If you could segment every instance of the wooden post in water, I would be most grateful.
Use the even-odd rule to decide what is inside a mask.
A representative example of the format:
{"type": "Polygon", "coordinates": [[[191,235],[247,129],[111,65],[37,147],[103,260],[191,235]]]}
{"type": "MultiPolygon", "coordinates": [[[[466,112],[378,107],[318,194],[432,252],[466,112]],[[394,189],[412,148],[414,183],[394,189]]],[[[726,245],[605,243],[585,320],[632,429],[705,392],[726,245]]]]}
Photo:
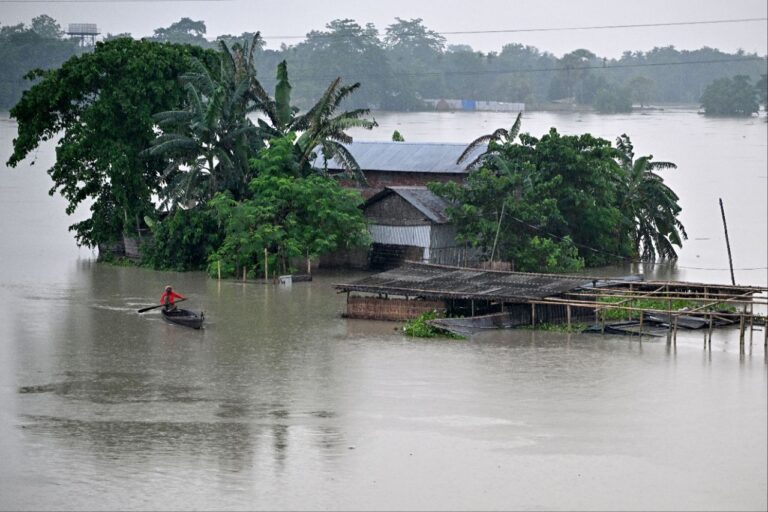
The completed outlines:
{"type": "Polygon", "coordinates": [[[673,341],[676,345],[676,337],[678,325],[678,317],[676,314],[674,317],[673,340],[673,341]]]}
{"type": "Polygon", "coordinates": [[[268,282],[269,278],[268,259],[268,251],[266,247],[264,249],[264,262],[265,282],[268,282]]]}
{"type": "Polygon", "coordinates": [[[603,308],[601,311],[601,334],[604,334],[605,332],[605,311],[603,308]]]}
{"type": "Polygon", "coordinates": [[[739,331],[739,340],[740,346],[744,346],[745,334],[745,319],[744,314],[740,314],[739,331]]]}
{"type": "Polygon", "coordinates": [[[768,347],[768,320],[767,320],[763,323],[764,341],[764,347],[768,347]]]}
{"type": "Polygon", "coordinates": [[[567,322],[568,331],[570,332],[571,330],[571,308],[570,304],[566,306],[567,322]]]}
{"type": "Polygon", "coordinates": [[[731,278],[732,283],[735,287],[735,279],[734,275],[731,251],[726,221],[722,199],[719,197],[719,202],[723,223],[728,255],[731,278]]]}
{"type": "Polygon", "coordinates": [[[712,337],[713,329],[713,319],[714,315],[710,313],[708,332],[708,337],[710,348],[711,346],[712,337]]]}
{"type": "Polygon", "coordinates": [[[531,306],[532,310],[531,315],[531,322],[533,327],[535,328],[536,318],[536,307],[535,303],[532,303],[531,306]]]}
{"type": "Polygon", "coordinates": [[[242,279],[244,283],[247,279],[247,266],[244,266],[243,269],[243,277],[242,279]]]}
{"type": "Polygon", "coordinates": [[[221,279],[221,264],[220,260],[217,260],[217,275],[219,282],[221,279]]]}

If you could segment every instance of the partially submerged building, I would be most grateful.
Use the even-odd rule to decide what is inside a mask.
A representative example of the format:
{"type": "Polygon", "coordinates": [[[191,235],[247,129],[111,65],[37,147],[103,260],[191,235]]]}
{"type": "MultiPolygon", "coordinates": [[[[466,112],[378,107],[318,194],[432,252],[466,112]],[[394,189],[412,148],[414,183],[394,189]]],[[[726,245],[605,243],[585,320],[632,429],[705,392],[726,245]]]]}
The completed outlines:
{"type": "Polygon", "coordinates": [[[507,313],[519,318],[521,323],[537,322],[553,323],[570,318],[574,320],[584,317],[594,318],[594,307],[567,308],[563,305],[554,305],[532,309],[530,304],[548,297],[561,297],[593,282],[592,278],[586,277],[499,271],[410,262],[399,267],[351,283],[335,285],[337,290],[347,293],[345,317],[401,321],[410,319],[429,311],[437,311],[449,316],[458,315],[473,317],[493,313],[507,313]]]}
{"type": "Polygon", "coordinates": [[[447,211],[449,203],[423,186],[389,186],[369,198],[362,207],[365,216],[369,223],[369,231],[373,240],[369,265],[373,269],[386,270],[400,265],[407,260],[428,263],[466,266],[477,261],[478,252],[464,244],[457,244],[456,239],[456,226],[450,221],[447,211]]]}
{"type": "MultiPolygon", "coordinates": [[[[606,331],[606,311],[621,309],[633,318],[612,330],[632,334],[647,334],[643,323],[659,326],[671,336],[680,328],[693,329],[708,328],[710,341],[713,327],[738,324],[742,346],[748,330],[752,334],[754,324],[765,324],[765,319],[754,311],[755,306],[763,308],[768,304],[766,287],[671,281],[645,281],[640,275],[629,278],[606,278],[502,271],[408,262],[400,267],[364,278],[355,282],[336,285],[336,289],[347,294],[345,316],[352,318],[405,321],[426,312],[435,311],[447,317],[464,317],[442,319],[440,326],[452,330],[529,325],[580,322],[601,324],[598,330],[606,331]],[[675,301],[683,301],[689,306],[678,310],[672,308],[675,301]],[[650,301],[658,305],[652,308],[635,306],[650,301]]],[[[768,345],[768,329],[763,328],[764,345],[768,345]]]]}

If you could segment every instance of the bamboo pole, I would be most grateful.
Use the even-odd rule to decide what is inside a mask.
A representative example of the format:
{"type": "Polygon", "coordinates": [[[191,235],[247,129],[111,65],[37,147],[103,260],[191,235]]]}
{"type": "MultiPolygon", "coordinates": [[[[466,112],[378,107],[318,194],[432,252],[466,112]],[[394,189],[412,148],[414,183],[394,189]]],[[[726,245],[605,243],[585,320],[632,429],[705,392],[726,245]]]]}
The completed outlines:
{"type": "Polygon", "coordinates": [[[570,333],[571,327],[571,306],[569,305],[566,306],[567,323],[568,329],[570,333]]]}
{"type": "Polygon", "coordinates": [[[268,251],[266,247],[264,249],[264,268],[265,282],[268,282],[269,278],[269,276],[268,251]]]}
{"type": "Polygon", "coordinates": [[[536,321],[536,305],[535,303],[531,303],[531,309],[532,307],[531,314],[531,322],[533,327],[535,327],[536,321]]]}
{"type": "Polygon", "coordinates": [[[735,285],[735,280],[733,268],[732,257],[730,245],[726,220],[723,204],[722,198],[719,198],[719,202],[723,223],[726,242],[729,261],[730,270],[732,285],[736,286],[735,285]]]}
{"type": "Polygon", "coordinates": [[[219,282],[221,279],[221,261],[219,260],[217,260],[217,275],[219,282]]]}

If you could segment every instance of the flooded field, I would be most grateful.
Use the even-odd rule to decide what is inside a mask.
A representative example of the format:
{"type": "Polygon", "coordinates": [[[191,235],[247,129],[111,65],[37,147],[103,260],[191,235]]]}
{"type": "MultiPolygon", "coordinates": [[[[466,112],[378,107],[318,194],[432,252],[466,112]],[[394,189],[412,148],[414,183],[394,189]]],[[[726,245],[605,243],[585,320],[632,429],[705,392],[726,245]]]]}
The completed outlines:
{"type": "MultiPolygon", "coordinates": [[[[676,346],[663,339],[516,331],[488,332],[465,340],[405,338],[396,323],[343,320],[343,298],[331,286],[361,274],[323,272],[311,282],[282,286],[218,282],[198,273],[165,273],[95,264],[93,252],[75,247],[61,198],[47,196],[52,149],[41,148],[34,167],[0,170],[0,451],[0,509],[294,509],[766,510],[767,500],[768,363],[761,330],[739,351],[737,328],[716,331],[710,351],[698,331],[679,332],[676,346]],[[189,307],[206,310],[207,328],[196,332],[167,324],[156,311],[138,315],[135,310],[154,302],[167,282],[190,298],[189,307]]],[[[711,121],[693,112],[662,112],[644,116],[529,113],[522,128],[538,136],[553,125],[565,134],[589,132],[609,139],[628,132],[640,153],[675,162],[680,168],[668,180],[681,197],[689,239],[676,266],[600,269],[606,274],[645,270],[649,276],[723,283],[730,282],[717,198],[725,200],[737,283],[766,285],[767,126],[763,119],[711,121]]],[[[465,141],[513,121],[500,114],[377,114],[380,128],[359,138],[388,139],[395,127],[410,141],[465,141]]],[[[0,159],[6,161],[16,125],[0,115],[0,159]]]]}

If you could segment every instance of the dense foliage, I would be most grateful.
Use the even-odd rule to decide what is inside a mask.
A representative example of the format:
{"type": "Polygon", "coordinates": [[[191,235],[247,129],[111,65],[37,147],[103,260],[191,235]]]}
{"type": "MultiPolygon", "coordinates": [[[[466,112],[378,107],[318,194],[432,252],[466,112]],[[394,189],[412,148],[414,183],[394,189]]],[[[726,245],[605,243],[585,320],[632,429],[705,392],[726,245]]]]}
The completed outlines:
{"type": "Polygon", "coordinates": [[[221,245],[223,238],[219,225],[213,211],[204,204],[191,209],[176,209],[161,221],[148,220],[153,235],[150,239],[142,248],[143,263],[155,269],[180,271],[201,270],[206,268],[209,255],[221,245]]]}
{"type": "Polygon", "coordinates": [[[637,257],[648,260],[677,257],[673,246],[680,246],[686,234],[677,217],[680,211],[676,197],[653,170],[675,167],[668,163],[651,163],[651,156],[635,159],[629,137],[621,136],[615,149],[609,141],[588,135],[563,136],[553,128],[539,139],[526,134],[520,135],[520,144],[515,144],[513,135],[500,141],[492,139],[479,169],[469,175],[466,186],[449,183],[432,185],[432,190],[455,204],[448,212],[459,229],[459,240],[481,249],[488,260],[510,261],[516,270],[543,272],[574,272],[586,266],[603,265],[621,258],[637,257]]]}
{"type": "Polygon", "coordinates": [[[718,79],[709,84],[704,91],[701,98],[702,107],[707,115],[740,116],[749,116],[759,111],[759,89],[751,84],[750,77],[743,75],[737,75],[732,78],[727,77],[718,79]]]}
{"type": "MultiPolygon", "coordinates": [[[[352,107],[410,110],[425,108],[424,98],[465,98],[527,103],[531,107],[553,101],[575,102],[582,105],[592,105],[604,112],[625,112],[628,97],[635,104],[645,105],[663,102],[697,103],[705,86],[720,78],[746,74],[755,83],[766,71],[766,58],[740,52],[730,54],[706,47],[694,51],[679,50],[671,46],[655,48],[647,52],[626,51],[619,59],[605,59],[585,49],[576,49],[560,57],[533,47],[510,42],[495,52],[479,52],[466,45],[448,45],[441,35],[425,26],[421,19],[396,19],[381,32],[371,24],[363,26],[350,19],[332,20],[322,30],[312,30],[302,42],[269,50],[261,40],[256,50],[259,74],[266,77],[263,84],[270,90],[277,80],[270,73],[284,60],[295,73],[294,94],[297,105],[307,109],[322,93],[326,83],[338,76],[367,84],[352,100],[352,107]]],[[[0,28],[0,76],[8,77],[0,88],[0,108],[13,106],[24,83],[21,76],[34,67],[53,68],[79,49],[75,44],[62,38],[60,30],[42,30],[43,38],[32,39],[33,29],[17,26],[0,28]],[[13,34],[13,42],[2,34],[13,34]]],[[[219,36],[214,42],[206,38],[206,26],[203,21],[183,18],[167,27],[158,28],[148,40],[192,44],[215,49],[221,41],[231,44],[240,39],[250,40],[253,33],[219,36]]]]}
{"type": "Polygon", "coordinates": [[[42,142],[63,134],[56,147],[56,163],[47,171],[54,183],[50,193],[59,192],[68,202],[67,213],[71,214],[84,202],[90,202],[91,218],[71,226],[79,243],[92,246],[120,239],[124,232],[136,234],[143,226],[143,217],[156,215],[152,199],[162,188],[164,163],[158,158],[146,157],[143,153],[155,136],[153,113],[179,106],[185,95],[177,77],[189,69],[192,57],[204,58],[204,50],[196,47],[154,43],[123,38],[97,44],[94,51],[71,59],[55,70],[33,72],[32,76],[41,79],[34,87],[25,92],[20,102],[10,112],[18,122],[18,133],[8,165],[15,166],[42,142]]]}
{"type": "Polygon", "coordinates": [[[314,173],[304,174],[299,163],[300,153],[293,141],[293,135],[272,140],[269,147],[262,150],[253,163],[257,175],[250,183],[250,198],[240,201],[235,201],[229,193],[220,193],[209,203],[224,234],[223,243],[209,257],[209,271],[214,275],[221,271],[224,276],[240,275],[244,268],[253,276],[264,272],[266,252],[269,268],[283,272],[291,269],[291,259],[300,257],[310,259],[339,248],[345,248],[370,243],[362,211],[358,207],[362,200],[358,192],[342,188],[339,182],[314,173]]]}

